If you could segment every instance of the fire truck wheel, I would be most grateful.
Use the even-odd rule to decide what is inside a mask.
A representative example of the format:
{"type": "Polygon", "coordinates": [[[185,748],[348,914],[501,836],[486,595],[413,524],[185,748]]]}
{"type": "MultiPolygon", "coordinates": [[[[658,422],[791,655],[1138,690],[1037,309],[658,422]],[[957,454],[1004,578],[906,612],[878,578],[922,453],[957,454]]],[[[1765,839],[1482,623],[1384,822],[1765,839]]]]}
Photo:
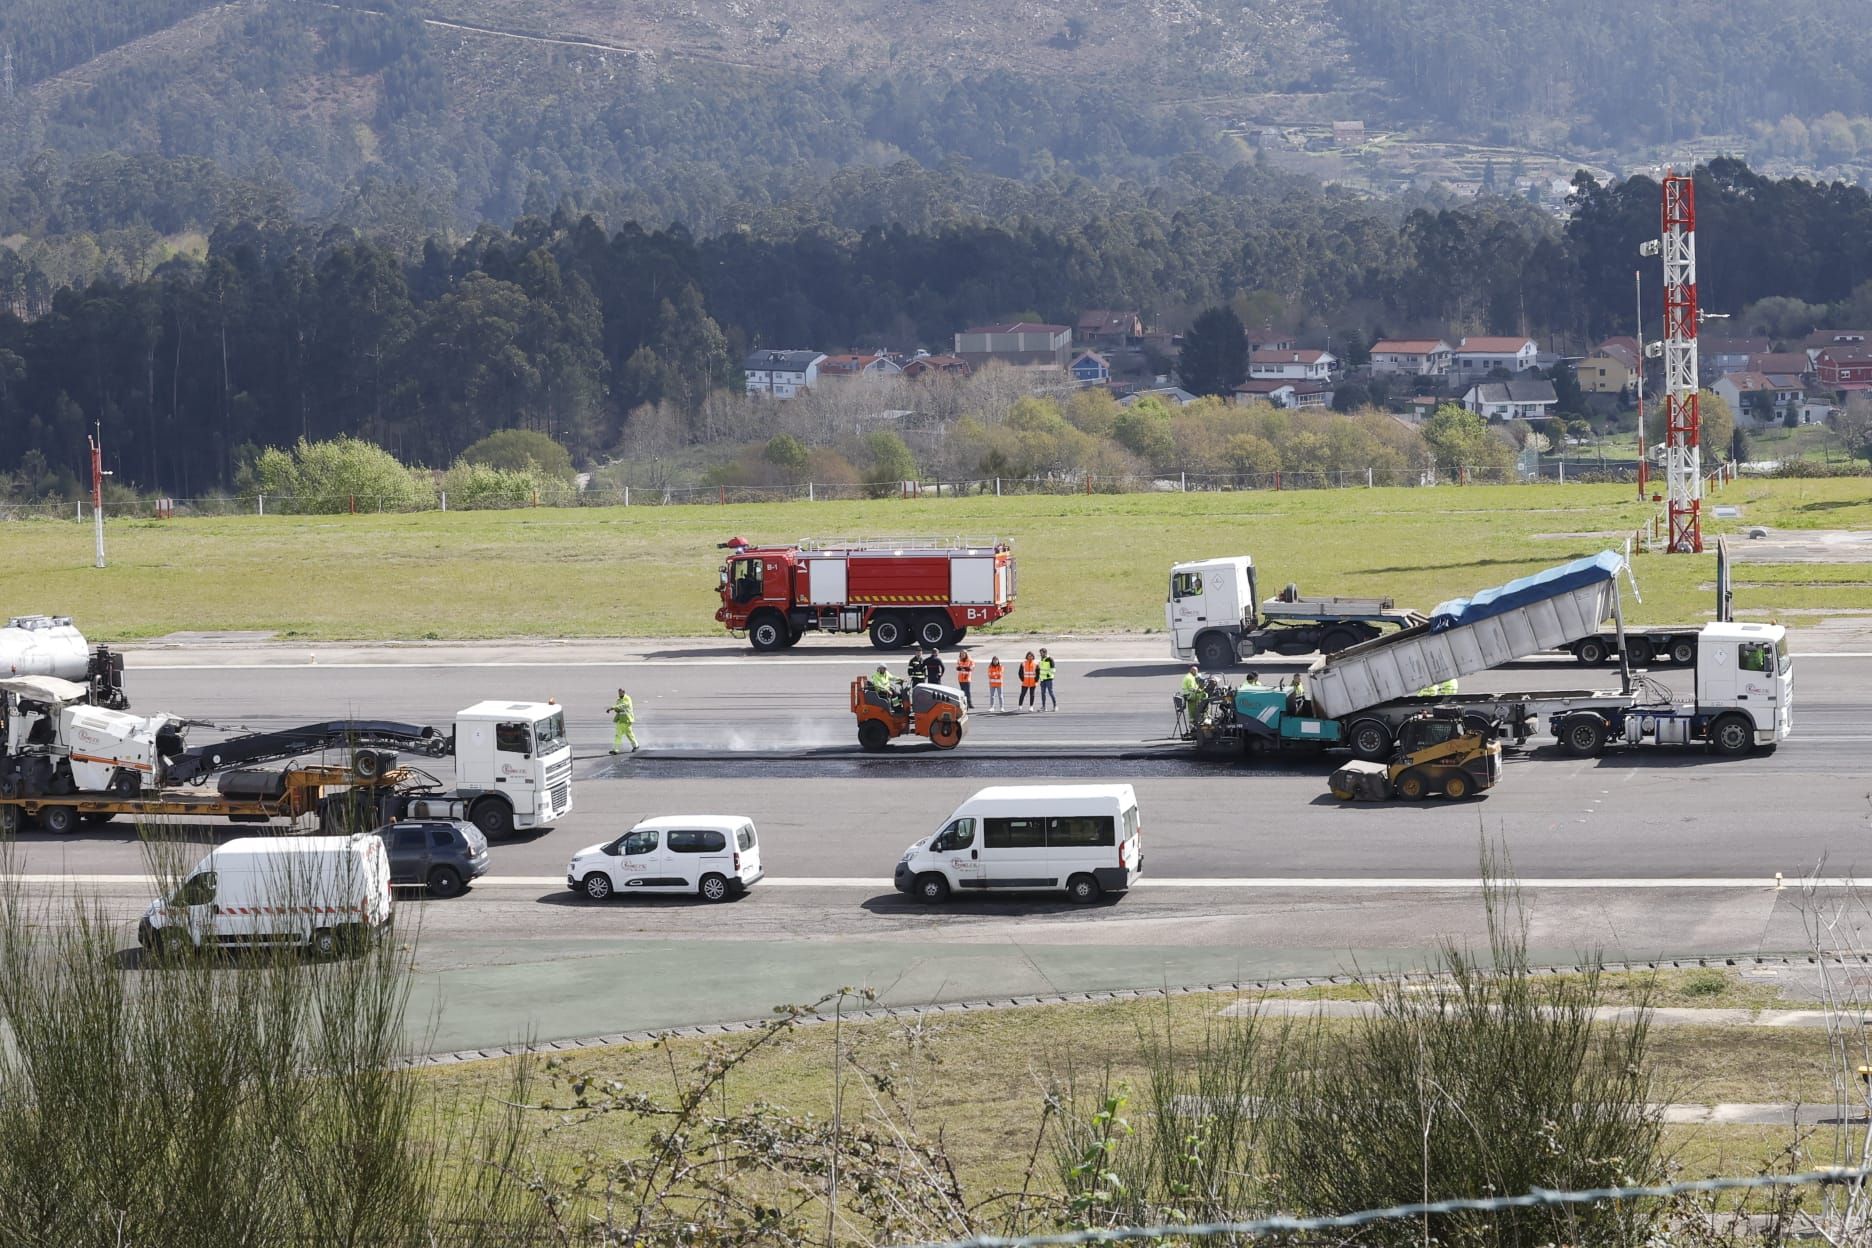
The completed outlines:
{"type": "Polygon", "coordinates": [[[77,823],[77,813],[73,807],[62,805],[51,805],[43,808],[40,812],[40,822],[44,831],[53,835],[66,835],[73,831],[77,823]]]}
{"type": "Polygon", "coordinates": [[[774,612],[762,612],[750,621],[747,634],[752,647],[758,652],[769,652],[781,649],[787,645],[789,630],[784,618],[774,612]]]}
{"type": "Polygon", "coordinates": [[[803,636],[804,630],[792,630],[790,629],[783,644],[787,648],[791,648],[797,645],[803,636]]]}
{"type": "Polygon", "coordinates": [[[881,649],[895,649],[907,644],[910,639],[910,632],[902,618],[894,613],[878,613],[872,620],[869,630],[871,641],[874,646],[881,649]]]}
{"type": "Polygon", "coordinates": [[[879,752],[884,750],[890,738],[890,732],[885,724],[875,719],[867,719],[860,722],[858,729],[858,740],[861,748],[868,752],[879,752]]]}
{"type": "Polygon", "coordinates": [[[953,630],[951,623],[945,616],[933,612],[918,618],[914,627],[914,639],[924,645],[940,648],[949,646],[953,630]]]}
{"type": "Polygon", "coordinates": [[[938,749],[947,750],[955,748],[962,740],[962,727],[957,720],[945,716],[932,723],[929,730],[929,739],[938,749]]]}

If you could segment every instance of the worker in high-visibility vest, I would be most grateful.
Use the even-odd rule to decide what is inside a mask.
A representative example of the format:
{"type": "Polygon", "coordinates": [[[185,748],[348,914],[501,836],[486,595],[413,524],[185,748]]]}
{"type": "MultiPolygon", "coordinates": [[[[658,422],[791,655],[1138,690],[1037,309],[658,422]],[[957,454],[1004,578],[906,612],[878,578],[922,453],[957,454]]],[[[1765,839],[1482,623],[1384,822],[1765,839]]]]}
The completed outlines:
{"type": "Polygon", "coordinates": [[[972,675],[975,664],[967,651],[959,651],[955,663],[957,684],[965,699],[965,706],[969,709],[973,709],[972,694],[972,675]]]}
{"type": "Polygon", "coordinates": [[[1057,699],[1054,692],[1055,662],[1043,647],[1039,652],[1037,668],[1040,709],[1045,710],[1050,702],[1052,710],[1058,711],[1057,699]]]}
{"type": "Polygon", "coordinates": [[[1034,702],[1038,680],[1038,665],[1033,652],[1028,651],[1019,669],[1019,677],[1021,688],[1016,709],[1030,707],[1034,702]]]}
{"type": "Polygon", "coordinates": [[[1197,665],[1192,664],[1181,681],[1181,690],[1187,722],[1192,728],[1201,721],[1207,700],[1206,692],[1197,665]]]}
{"type": "Polygon", "coordinates": [[[1005,712],[1003,689],[1004,677],[1004,668],[998,656],[992,656],[988,666],[989,697],[990,701],[989,708],[991,712],[1005,712]]]}
{"type": "Polygon", "coordinates": [[[621,745],[628,739],[632,753],[637,751],[639,747],[633,731],[634,715],[633,701],[624,688],[618,688],[616,700],[609,709],[614,725],[614,742],[609,752],[613,755],[619,754],[621,745]]]}

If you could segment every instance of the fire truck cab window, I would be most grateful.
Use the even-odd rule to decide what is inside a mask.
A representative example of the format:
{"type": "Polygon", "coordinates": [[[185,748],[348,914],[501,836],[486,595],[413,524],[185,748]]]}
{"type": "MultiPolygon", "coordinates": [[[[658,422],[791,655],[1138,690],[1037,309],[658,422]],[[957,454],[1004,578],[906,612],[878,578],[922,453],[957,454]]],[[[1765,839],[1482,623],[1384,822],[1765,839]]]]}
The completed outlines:
{"type": "Polygon", "coordinates": [[[529,726],[523,722],[499,723],[496,727],[496,750],[503,752],[527,754],[531,749],[529,726]]]}
{"type": "Polygon", "coordinates": [[[736,559],[732,566],[732,577],[734,585],[734,596],[737,601],[749,601],[760,597],[762,590],[762,560],[750,559],[736,559]]]}
{"type": "Polygon", "coordinates": [[[1204,591],[1201,574],[1189,573],[1177,573],[1172,576],[1172,597],[1177,598],[1200,595],[1204,591]]]}

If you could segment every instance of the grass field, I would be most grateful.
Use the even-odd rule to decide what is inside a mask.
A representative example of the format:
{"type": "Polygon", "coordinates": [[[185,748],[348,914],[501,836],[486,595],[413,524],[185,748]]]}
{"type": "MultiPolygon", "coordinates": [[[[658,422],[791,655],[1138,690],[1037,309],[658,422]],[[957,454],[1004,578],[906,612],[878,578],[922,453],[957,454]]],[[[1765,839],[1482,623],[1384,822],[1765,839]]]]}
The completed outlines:
{"type": "MultiPolygon", "coordinates": [[[[1018,1008],[846,1024],[836,1039],[853,1070],[887,1071],[922,1135],[944,1139],[963,1183],[978,1196],[1020,1187],[1048,1096],[1070,1075],[1096,1084],[1108,1071],[1112,1083],[1139,1091],[1146,1074],[1140,1037],[1149,1031],[1170,1036],[1186,1054],[1237,997],[1227,994],[1196,994],[1162,999],[1018,1008]]],[[[1832,1104],[1825,1030],[1741,1027],[1657,1026],[1650,1037],[1658,1101],[1703,1104],[1729,1102],[1832,1104]]],[[[720,1107],[726,1111],[758,1101],[822,1119],[831,1112],[834,1030],[828,1025],[791,1031],[735,1069],[720,1107]]],[[[535,1099],[566,1107],[570,1083],[581,1078],[670,1099],[679,1081],[719,1048],[739,1049],[749,1037],[728,1036],[583,1051],[563,1056],[556,1077],[535,1088],[535,1099]]],[[[1686,1177],[1757,1172],[1794,1139],[1787,1127],[1698,1126],[1669,1128],[1666,1138],[1686,1177]]],[[[1662,972],[1652,982],[1652,1002],[1752,1008],[1792,1004],[1730,972],[1662,972]]],[[[551,1155],[574,1158],[589,1150],[612,1154],[642,1143],[641,1133],[621,1116],[557,1129],[541,1141],[551,1155]]],[[[508,1079],[506,1062],[483,1062],[437,1071],[432,1077],[450,1091],[501,1093],[508,1079]]],[[[1610,1002],[1627,999],[1631,976],[1607,975],[1610,1002]]],[[[869,1103],[853,1076],[846,1113],[864,1113],[869,1103]]],[[[539,1114],[541,1126],[558,1115],[539,1114]]]]}
{"type": "MultiPolygon", "coordinates": [[[[1040,497],[287,517],[117,521],[108,525],[109,568],[93,569],[91,527],[57,520],[0,524],[0,611],[69,613],[96,640],[132,640],[183,630],[275,630],[284,638],[329,640],[681,636],[713,633],[719,541],[736,534],[761,543],[829,536],[960,535],[1009,538],[1019,558],[1019,606],[1000,631],[1049,634],[1162,628],[1164,581],[1172,561],[1241,553],[1255,555],[1266,594],[1295,581],[1307,592],[1387,596],[1417,609],[1618,544],[1656,511],[1623,485],[1542,486],[1040,497]]],[[[1742,520],[1707,523],[1710,535],[1753,523],[1785,528],[1872,527],[1872,482],[1862,479],[1738,481],[1709,501],[1742,505],[1742,520]]],[[[1737,608],[1797,622],[1801,611],[1872,611],[1872,577],[1859,568],[1749,566],[1738,588],[1737,608]]],[[[1634,561],[1643,604],[1627,602],[1631,622],[1684,622],[1710,612],[1713,559],[1644,556],[1634,561]]]]}

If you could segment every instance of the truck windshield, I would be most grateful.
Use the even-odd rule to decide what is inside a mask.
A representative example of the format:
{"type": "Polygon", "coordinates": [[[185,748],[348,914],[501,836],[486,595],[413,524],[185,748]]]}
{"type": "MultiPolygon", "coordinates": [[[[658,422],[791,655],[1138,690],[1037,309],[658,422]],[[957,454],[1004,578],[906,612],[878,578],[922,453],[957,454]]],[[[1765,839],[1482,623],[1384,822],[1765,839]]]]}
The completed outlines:
{"type": "Polygon", "coordinates": [[[736,601],[744,602],[759,598],[762,591],[762,561],[758,559],[739,559],[734,561],[732,575],[734,588],[733,595],[736,601]]]}
{"type": "Polygon", "coordinates": [[[537,722],[534,729],[539,753],[548,753],[558,748],[565,741],[565,729],[563,712],[559,712],[537,722]]]}

